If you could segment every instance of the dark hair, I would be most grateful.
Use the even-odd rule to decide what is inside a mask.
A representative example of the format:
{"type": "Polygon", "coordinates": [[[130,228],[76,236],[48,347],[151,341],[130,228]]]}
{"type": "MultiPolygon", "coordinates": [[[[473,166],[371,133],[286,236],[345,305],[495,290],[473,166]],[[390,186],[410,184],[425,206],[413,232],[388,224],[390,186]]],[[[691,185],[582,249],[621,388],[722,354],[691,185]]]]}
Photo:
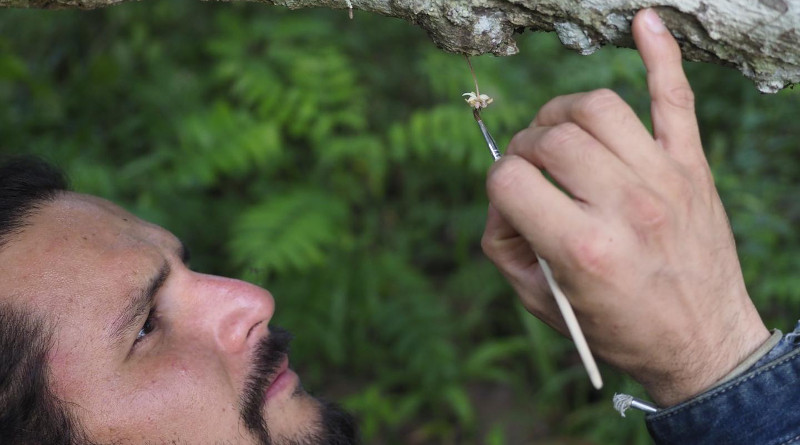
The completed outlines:
{"type": "Polygon", "coordinates": [[[30,314],[3,304],[0,308],[0,442],[7,444],[32,445],[37,444],[72,445],[80,442],[69,413],[58,399],[51,394],[48,383],[46,357],[51,345],[49,336],[45,335],[44,323],[30,314]]]}
{"type": "Polygon", "coordinates": [[[42,204],[53,200],[59,193],[67,190],[67,182],[63,173],[58,169],[38,158],[27,156],[10,158],[0,165],[0,247],[4,246],[14,235],[19,233],[23,230],[29,216],[42,204]]]}
{"type": "MultiPolygon", "coordinates": [[[[64,403],[52,394],[48,381],[47,355],[52,344],[47,323],[24,308],[14,307],[8,302],[0,302],[0,444],[27,445],[41,444],[70,445],[84,442],[64,403]]],[[[30,216],[44,204],[53,200],[68,187],[65,178],[58,169],[36,158],[28,157],[16,157],[0,165],[0,250],[24,230],[30,216]]]]}

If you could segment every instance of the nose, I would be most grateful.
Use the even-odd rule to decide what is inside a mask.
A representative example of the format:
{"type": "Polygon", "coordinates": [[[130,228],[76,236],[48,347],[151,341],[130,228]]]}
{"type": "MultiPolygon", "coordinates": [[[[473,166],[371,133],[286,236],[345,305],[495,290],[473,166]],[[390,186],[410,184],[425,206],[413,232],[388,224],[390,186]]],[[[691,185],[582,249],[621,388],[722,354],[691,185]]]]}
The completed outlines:
{"type": "Polygon", "coordinates": [[[196,282],[196,299],[201,307],[196,308],[203,312],[197,315],[210,324],[208,327],[218,348],[228,353],[239,353],[248,351],[267,330],[267,326],[274,313],[275,304],[273,296],[266,290],[257,286],[239,280],[209,275],[197,274],[198,278],[196,282]]]}

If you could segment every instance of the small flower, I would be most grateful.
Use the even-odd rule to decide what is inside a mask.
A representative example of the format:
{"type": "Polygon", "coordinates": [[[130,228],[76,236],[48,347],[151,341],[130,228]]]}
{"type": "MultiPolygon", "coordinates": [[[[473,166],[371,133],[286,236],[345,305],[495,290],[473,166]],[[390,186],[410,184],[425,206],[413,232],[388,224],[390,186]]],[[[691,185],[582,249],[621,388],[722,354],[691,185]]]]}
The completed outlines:
{"type": "Polygon", "coordinates": [[[485,108],[493,102],[493,98],[492,98],[485,94],[478,95],[472,92],[462,94],[462,96],[468,96],[465,100],[471,107],[477,110],[485,108]]]}

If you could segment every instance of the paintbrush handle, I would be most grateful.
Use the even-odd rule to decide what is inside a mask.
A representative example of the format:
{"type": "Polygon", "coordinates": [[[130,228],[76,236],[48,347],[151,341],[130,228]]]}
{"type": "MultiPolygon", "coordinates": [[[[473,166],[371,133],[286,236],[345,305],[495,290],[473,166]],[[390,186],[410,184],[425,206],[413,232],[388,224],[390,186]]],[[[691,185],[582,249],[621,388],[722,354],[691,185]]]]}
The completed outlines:
{"type": "MultiPolygon", "coordinates": [[[[558,284],[553,277],[551,269],[546,261],[536,254],[537,258],[545,276],[547,282],[565,321],[569,332],[576,346],[580,357],[589,376],[591,382],[596,389],[602,388],[603,382],[596,363],[591,352],[572,308],[568,300],[558,284]]],[[[473,111],[473,115],[488,146],[494,160],[497,161],[501,158],[501,154],[494,140],[480,117],[480,111],[476,107],[473,111]]]]}
{"type": "Polygon", "coordinates": [[[577,350],[593,386],[598,390],[602,388],[603,384],[599,370],[571,305],[553,276],[548,263],[536,253],[537,258],[557,304],[566,323],[569,332],[576,346],[577,350]]]}

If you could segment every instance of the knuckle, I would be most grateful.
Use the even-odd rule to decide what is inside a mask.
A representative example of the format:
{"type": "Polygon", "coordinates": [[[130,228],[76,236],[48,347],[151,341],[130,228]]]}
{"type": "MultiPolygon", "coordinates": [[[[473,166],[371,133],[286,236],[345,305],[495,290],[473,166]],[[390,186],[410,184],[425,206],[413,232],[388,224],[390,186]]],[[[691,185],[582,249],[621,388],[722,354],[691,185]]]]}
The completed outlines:
{"type": "Polygon", "coordinates": [[[608,271],[610,262],[610,249],[612,242],[612,238],[599,231],[593,231],[593,232],[577,235],[570,238],[565,242],[568,257],[575,266],[580,270],[593,276],[606,276],[608,271]]]}
{"type": "Polygon", "coordinates": [[[570,144],[583,135],[583,130],[575,123],[568,122],[557,125],[551,128],[545,132],[540,141],[540,149],[545,152],[558,149],[567,144],[570,144]]]}
{"type": "Polygon", "coordinates": [[[511,155],[519,155],[525,151],[527,147],[527,138],[524,134],[524,130],[515,134],[510,141],[507,147],[506,156],[511,155]]]}
{"type": "Polygon", "coordinates": [[[480,243],[481,248],[484,253],[488,257],[492,260],[494,260],[494,257],[497,250],[497,246],[494,238],[488,232],[484,232],[481,238],[480,243]]]}
{"type": "Polygon", "coordinates": [[[563,96],[556,96],[558,97],[551,98],[540,107],[533,119],[530,126],[534,126],[547,125],[553,120],[553,114],[554,110],[559,109],[559,102],[563,100],[563,96]]]}
{"type": "Polygon", "coordinates": [[[695,98],[692,88],[687,84],[683,84],[669,90],[665,95],[665,100],[671,105],[683,109],[690,110],[694,109],[695,103],[695,98]]]}
{"type": "Polygon", "coordinates": [[[635,227],[644,228],[655,230],[665,226],[669,219],[669,209],[664,200],[655,193],[650,190],[643,187],[630,187],[625,190],[625,200],[628,211],[628,216],[635,227]]]}
{"type": "Polygon", "coordinates": [[[581,121],[593,118],[599,114],[613,112],[625,104],[618,94],[609,89],[599,89],[586,94],[575,102],[573,113],[576,118],[581,121]]]}

